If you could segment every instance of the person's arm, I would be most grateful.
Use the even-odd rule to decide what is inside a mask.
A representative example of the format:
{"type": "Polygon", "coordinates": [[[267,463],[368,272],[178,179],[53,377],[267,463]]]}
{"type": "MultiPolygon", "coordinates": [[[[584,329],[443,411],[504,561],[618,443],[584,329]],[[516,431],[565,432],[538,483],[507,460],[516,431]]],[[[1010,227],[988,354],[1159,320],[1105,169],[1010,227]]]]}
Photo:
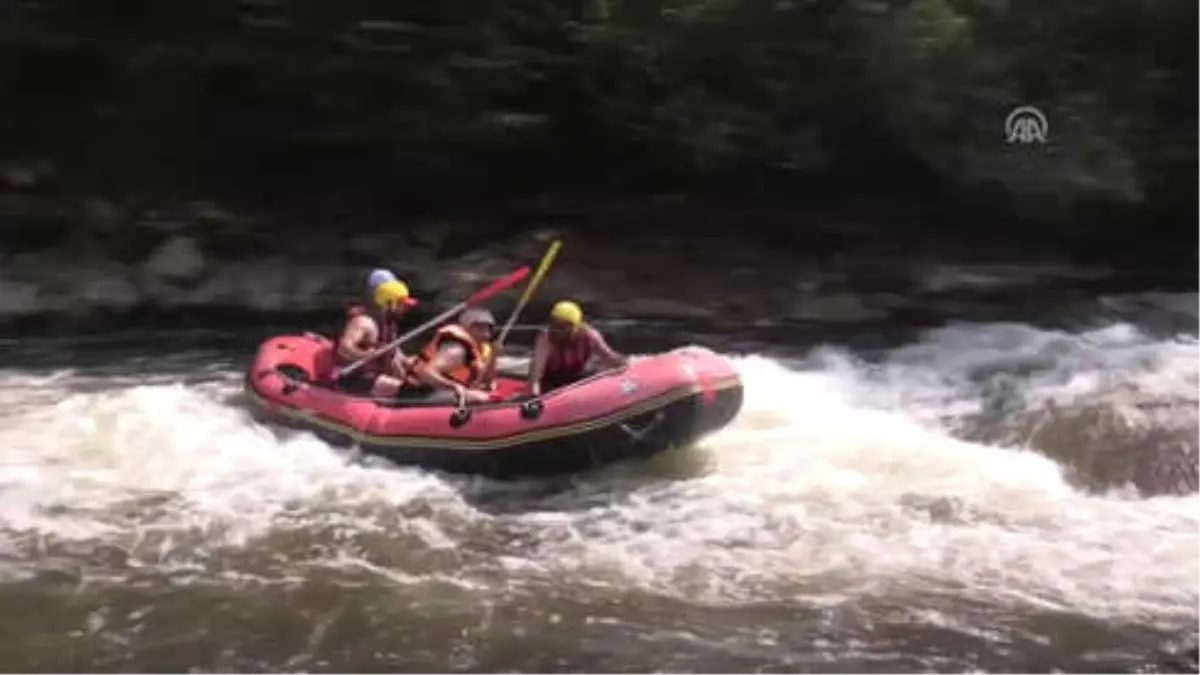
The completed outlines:
{"type": "Polygon", "coordinates": [[[456,342],[441,346],[430,363],[420,370],[418,377],[424,382],[433,386],[452,390],[461,403],[484,403],[490,401],[490,396],[485,392],[469,388],[442,375],[441,370],[458,366],[465,362],[467,356],[466,347],[456,342]]]}
{"type": "Polygon", "coordinates": [[[539,396],[541,392],[540,382],[543,376],[549,353],[549,344],[548,337],[545,332],[540,332],[536,338],[527,382],[529,391],[532,396],[539,396]]]}
{"type": "Polygon", "coordinates": [[[405,378],[412,365],[413,357],[405,355],[401,349],[398,347],[393,350],[392,358],[389,362],[390,368],[390,373],[395,377],[401,380],[405,378]]]}
{"type": "Polygon", "coordinates": [[[419,370],[419,378],[431,386],[453,390],[461,396],[465,387],[441,374],[442,370],[458,366],[465,361],[466,349],[459,343],[450,343],[440,346],[432,360],[419,370]]]}
{"type": "Polygon", "coordinates": [[[628,365],[628,358],[611,348],[601,333],[594,328],[588,327],[588,333],[592,348],[598,355],[612,367],[622,367],[628,365]]]}
{"type": "Polygon", "coordinates": [[[337,348],[339,356],[350,361],[356,361],[363,358],[369,354],[369,350],[360,349],[357,345],[371,341],[373,330],[372,322],[366,317],[354,317],[347,325],[338,342],[337,348]]]}

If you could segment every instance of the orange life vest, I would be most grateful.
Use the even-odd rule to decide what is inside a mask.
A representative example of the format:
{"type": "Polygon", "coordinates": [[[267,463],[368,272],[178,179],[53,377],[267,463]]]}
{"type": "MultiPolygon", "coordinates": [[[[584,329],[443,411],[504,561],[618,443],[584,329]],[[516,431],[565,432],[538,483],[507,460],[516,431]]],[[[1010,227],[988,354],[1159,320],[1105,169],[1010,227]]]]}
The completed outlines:
{"type": "Polygon", "coordinates": [[[483,373],[490,355],[490,345],[482,345],[475,340],[465,328],[458,324],[449,324],[440,328],[422,351],[415,356],[409,379],[411,384],[422,384],[416,374],[425,368],[434,358],[438,350],[446,340],[460,341],[468,351],[464,363],[454,367],[442,375],[451,380],[468,387],[474,385],[483,373]]]}
{"type": "MultiPolygon", "coordinates": [[[[355,346],[362,350],[370,350],[378,346],[390,343],[396,338],[399,331],[396,322],[390,319],[384,313],[371,313],[363,305],[353,304],[347,308],[346,315],[347,322],[359,316],[368,316],[375,322],[377,329],[377,336],[374,341],[364,340],[355,346]]],[[[374,359],[360,367],[359,372],[368,373],[379,373],[378,359],[374,359]]],[[[334,363],[339,366],[349,365],[352,361],[343,358],[336,347],[332,354],[334,363]]]]}
{"type": "Polygon", "coordinates": [[[543,373],[543,381],[550,382],[568,381],[579,376],[584,370],[591,356],[592,346],[586,325],[581,325],[562,339],[557,339],[547,331],[549,347],[546,364],[543,373]]]}

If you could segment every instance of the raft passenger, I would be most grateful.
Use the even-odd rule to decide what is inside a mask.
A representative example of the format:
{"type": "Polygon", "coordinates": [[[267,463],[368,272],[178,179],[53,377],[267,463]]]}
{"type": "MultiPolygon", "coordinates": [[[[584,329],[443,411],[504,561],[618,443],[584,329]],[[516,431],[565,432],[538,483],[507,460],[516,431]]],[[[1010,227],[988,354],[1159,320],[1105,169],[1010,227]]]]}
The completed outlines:
{"type": "Polygon", "coordinates": [[[491,311],[474,306],[461,312],[456,322],[441,327],[422,351],[412,359],[407,384],[417,391],[429,392],[429,401],[463,401],[470,403],[488,402],[490,395],[481,389],[495,355],[491,342],[496,323],[491,311]]]}
{"type": "MultiPolygon", "coordinates": [[[[336,368],[343,368],[367,356],[372,350],[395,340],[400,335],[398,321],[417,301],[411,297],[405,282],[393,279],[374,286],[372,297],[374,309],[370,311],[360,304],[351,305],[347,311],[347,321],[333,354],[333,362],[336,368]]],[[[336,387],[358,394],[369,394],[374,397],[387,397],[395,395],[401,387],[405,373],[405,356],[397,347],[380,355],[337,380],[336,387]]]]}
{"type": "Polygon", "coordinates": [[[539,332],[535,342],[528,380],[529,393],[533,396],[539,396],[543,393],[572,383],[584,378],[588,373],[588,364],[593,354],[610,367],[622,367],[628,365],[628,358],[612,349],[598,330],[583,321],[583,313],[578,303],[563,299],[553,306],[547,326],[539,332]]]}

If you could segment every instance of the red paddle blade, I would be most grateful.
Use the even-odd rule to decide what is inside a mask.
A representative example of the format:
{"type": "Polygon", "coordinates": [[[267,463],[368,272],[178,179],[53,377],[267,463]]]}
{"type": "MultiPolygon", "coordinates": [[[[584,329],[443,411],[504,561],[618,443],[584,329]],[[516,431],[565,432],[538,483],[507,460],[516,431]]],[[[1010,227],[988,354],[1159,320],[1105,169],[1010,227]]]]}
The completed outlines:
{"type": "Polygon", "coordinates": [[[513,286],[529,274],[530,270],[530,266],[526,265],[519,268],[513,272],[497,280],[488,286],[472,295],[466,300],[466,304],[476,304],[496,294],[513,286]]]}

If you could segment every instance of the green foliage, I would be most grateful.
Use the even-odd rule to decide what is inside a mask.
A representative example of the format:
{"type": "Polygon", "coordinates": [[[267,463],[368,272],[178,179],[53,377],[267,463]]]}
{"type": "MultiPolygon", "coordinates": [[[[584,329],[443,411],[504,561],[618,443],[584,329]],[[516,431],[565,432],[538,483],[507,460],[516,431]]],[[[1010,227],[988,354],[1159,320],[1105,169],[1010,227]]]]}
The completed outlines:
{"type": "Polygon", "coordinates": [[[1092,202],[1191,212],[1196,181],[1196,3],[1169,0],[1050,3],[1021,0],[446,0],[418,4],[377,0],[217,0],[183,3],[136,0],[15,0],[0,9],[0,163],[51,160],[68,183],[112,190],[271,190],[356,185],[415,195],[483,189],[548,189],[586,185],[703,186],[759,174],[821,176],[854,190],[908,189],[917,166],[932,184],[957,190],[984,188],[1030,199],[1041,212],[1065,215],[1092,202]],[[1010,108],[1034,104],[1049,115],[1051,142],[1042,148],[1006,145],[1002,125],[1010,108]]]}

